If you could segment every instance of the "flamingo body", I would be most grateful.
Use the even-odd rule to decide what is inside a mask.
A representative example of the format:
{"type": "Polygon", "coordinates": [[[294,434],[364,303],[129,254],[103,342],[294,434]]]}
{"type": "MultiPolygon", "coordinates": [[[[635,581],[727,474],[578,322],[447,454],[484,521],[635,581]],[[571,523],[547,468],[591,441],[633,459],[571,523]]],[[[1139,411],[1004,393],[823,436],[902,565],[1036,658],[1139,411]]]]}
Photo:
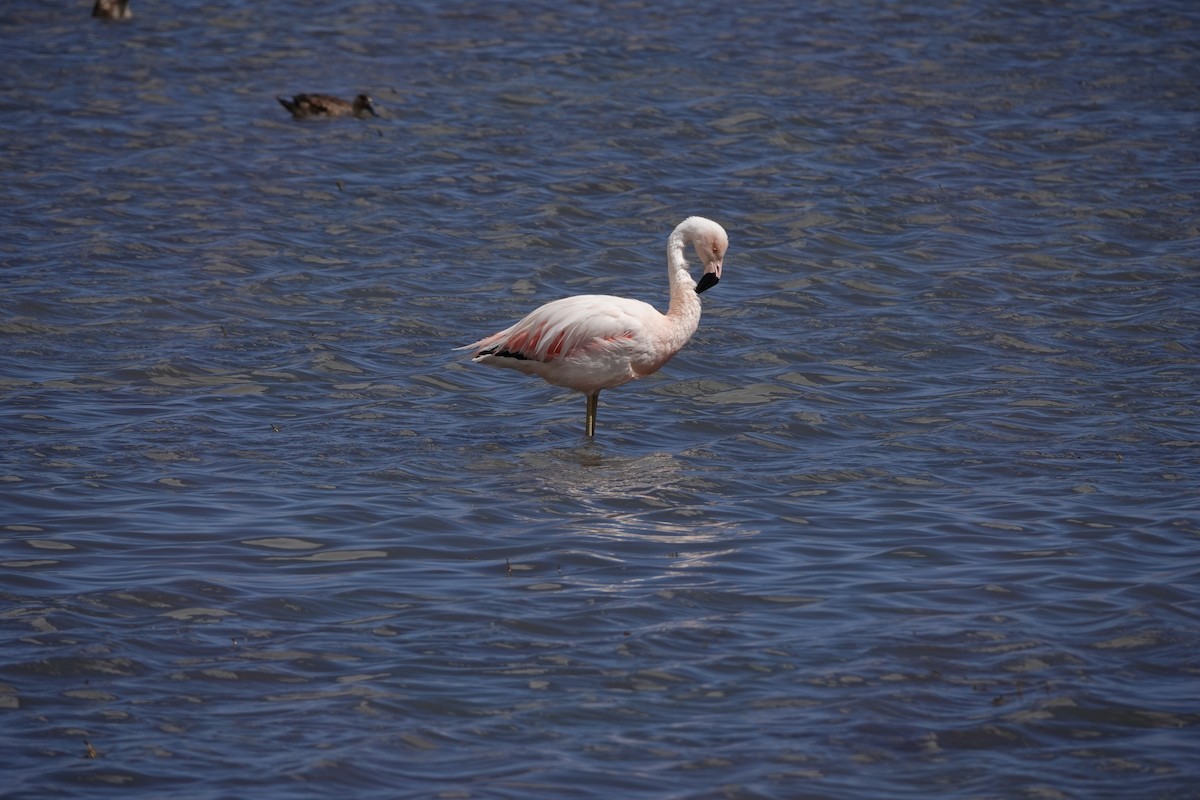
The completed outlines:
{"type": "Polygon", "coordinates": [[[656,372],[685,345],[698,326],[700,311],[699,293],[718,282],[727,245],[727,234],[716,222],[692,216],[677,226],[668,240],[668,272],[671,302],[666,315],[643,301],[607,295],[581,295],[556,300],[539,307],[511,327],[459,349],[476,351],[473,361],[539,376],[551,384],[582,392],[588,397],[586,435],[593,436],[598,392],[656,372]],[[691,278],[684,255],[687,243],[692,245],[705,270],[699,285],[691,278]]]}

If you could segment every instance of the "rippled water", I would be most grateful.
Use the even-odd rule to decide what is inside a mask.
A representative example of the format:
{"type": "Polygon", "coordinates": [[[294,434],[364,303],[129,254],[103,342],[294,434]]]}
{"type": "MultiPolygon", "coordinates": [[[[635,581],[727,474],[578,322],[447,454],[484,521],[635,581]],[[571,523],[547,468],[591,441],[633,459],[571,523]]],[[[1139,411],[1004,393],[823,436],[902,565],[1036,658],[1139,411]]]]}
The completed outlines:
{"type": "Polygon", "coordinates": [[[135,0],[129,23],[91,20],[87,3],[29,3],[5,12],[0,265],[0,601],[0,775],[4,797],[821,798],[880,797],[1197,798],[1200,652],[1200,253],[1200,10],[1192,2],[752,3],[710,8],[684,3],[238,3],[184,7],[135,0]],[[566,293],[616,292],[665,305],[664,237],[690,213],[720,220],[732,245],[695,339],[660,375],[603,394],[596,441],[583,439],[583,398],[513,373],[479,367],[451,351],[566,293]],[[312,91],[374,94],[381,119],[294,122],[274,97],[312,91]]]}

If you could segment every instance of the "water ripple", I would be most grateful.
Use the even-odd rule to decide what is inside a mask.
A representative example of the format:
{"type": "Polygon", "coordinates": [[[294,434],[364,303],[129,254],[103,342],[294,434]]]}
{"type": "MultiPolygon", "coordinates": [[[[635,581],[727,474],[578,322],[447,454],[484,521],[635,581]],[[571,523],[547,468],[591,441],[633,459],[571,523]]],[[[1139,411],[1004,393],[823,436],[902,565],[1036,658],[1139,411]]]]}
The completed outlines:
{"type": "Polygon", "coordinates": [[[1197,393],[1195,12],[1186,2],[929,7],[768,3],[720,9],[619,2],[596,8],[535,3],[327,4],[318,18],[274,2],[196,11],[136,6],[134,20],[104,24],[75,7],[22,6],[0,21],[8,68],[0,307],[0,599],[6,797],[279,794],[427,797],[671,797],[1193,796],[1197,619],[1197,393]],[[451,350],[567,293],[618,293],[665,305],[664,235],[689,213],[718,218],[732,234],[725,275],[692,342],[658,375],[603,393],[596,442],[582,437],[583,399],[536,381],[471,365],[451,350]],[[302,91],[372,92],[378,119],[295,122],[273,98],[302,91]]]}

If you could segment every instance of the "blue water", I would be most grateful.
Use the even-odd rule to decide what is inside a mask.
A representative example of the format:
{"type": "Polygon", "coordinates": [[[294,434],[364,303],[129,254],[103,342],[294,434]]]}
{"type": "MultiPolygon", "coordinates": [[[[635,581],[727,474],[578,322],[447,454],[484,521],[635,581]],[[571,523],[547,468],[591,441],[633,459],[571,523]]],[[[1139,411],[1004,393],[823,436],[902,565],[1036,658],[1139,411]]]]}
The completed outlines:
{"type": "Polygon", "coordinates": [[[1200,797],[1200,253],[1200,8],[1191,2],[747,3],[708,7],[678,2],[235,3],[186,7],[134,0],[130,22],[91,20],[87,3],[25,3],[0,18],[0,165],[0,795],[6,798],[1175,798],[1200,797]],[[584,398],[452,352],[561,295],[608,292],[666,305],[665,238],[690,214],[717,219],[731,236],[722,284],[706,293],[700,331],[659,375],[602,393],[596,440],[583,437],[584,398]],[[366,91],[381,118],[295,122],[275,96],[366,91]]]}

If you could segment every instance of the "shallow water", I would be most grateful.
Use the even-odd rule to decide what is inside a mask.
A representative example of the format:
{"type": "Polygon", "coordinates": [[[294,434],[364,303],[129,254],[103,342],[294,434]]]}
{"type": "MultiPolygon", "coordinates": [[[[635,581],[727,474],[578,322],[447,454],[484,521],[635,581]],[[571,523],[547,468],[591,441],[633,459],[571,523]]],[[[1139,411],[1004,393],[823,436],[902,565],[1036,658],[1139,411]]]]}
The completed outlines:
{"type": "Polygon", "coordinates": [[[503,797],[508,798],[1197,797],[1200,646],[1200,339],[1199,10],[1190,2],[952,4],[928,10],[889,2],[754,3],[703,11],[683,3],[240,3],[184,9],[135,1],[133,21],[103,24],[81,4],[31,4],[5,15],[0,274],[0,633],[0,743],[4,797],[503,797]],[[582,437],[584,399],[521,375],[475,366],[452,350],[565,293],[617,293],[665,305],[664,238],[688,214],[717,218],[731,234],[723,283],[706,294],[700,331],[661,374],[602,394],[596,441],[582,437]],[[372,92],[380,119],[294,122],[273,98],[305,91],[372,92]]]}

